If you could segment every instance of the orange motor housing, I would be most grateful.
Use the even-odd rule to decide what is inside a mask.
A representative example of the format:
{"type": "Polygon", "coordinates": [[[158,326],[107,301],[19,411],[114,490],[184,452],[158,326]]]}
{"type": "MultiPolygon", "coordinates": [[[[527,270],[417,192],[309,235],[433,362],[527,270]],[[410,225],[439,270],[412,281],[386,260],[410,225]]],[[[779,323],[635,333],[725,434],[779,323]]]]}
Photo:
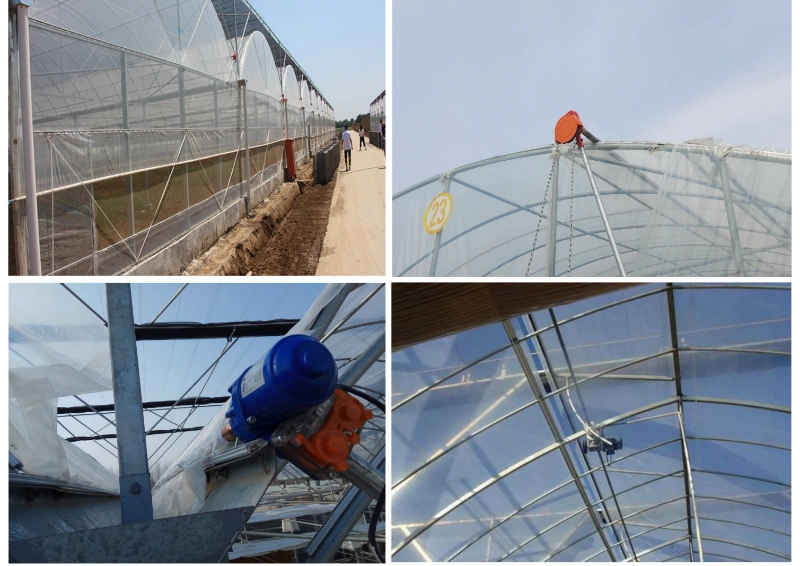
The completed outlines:
{"type": "Polygon", "coordinates": [[[373,418],[373,413],[367,409],[356,399],[340,389],[335,389],[334,394],[335,400],[321,428],[309,439],[299,433],[295,439],[302,445],[311,460],[324,467],[330,465],[335,471],[340,472],[347,470],[348,466],[346,460],[350,452],[351,446],[360,443],[360,438],[356,431],[360,429],[367,421],[373,418]]]}
{"type": "Polygon", "coordinates": [[[559,119],[555,127],[555,141],[559,144],[565,144],[570,142],[578,136],[579,136],[583,128],[583,125],[577,113],[577,112],[571,110],[559,119]]]}

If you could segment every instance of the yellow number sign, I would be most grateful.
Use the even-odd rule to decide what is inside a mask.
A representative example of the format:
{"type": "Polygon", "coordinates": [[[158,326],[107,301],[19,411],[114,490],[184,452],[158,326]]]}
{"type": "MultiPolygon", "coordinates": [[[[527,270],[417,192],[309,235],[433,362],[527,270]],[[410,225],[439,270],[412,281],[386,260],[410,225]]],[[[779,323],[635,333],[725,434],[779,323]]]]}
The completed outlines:
{"type": "Polygon", "coordinates": [[[452,197],[447,193],[440,193],[432,200],[425,213],[423,220],[424,227],[427,232],[433,234],[438,233],[444,226],[448,220],[453,207],[452,197]]]}

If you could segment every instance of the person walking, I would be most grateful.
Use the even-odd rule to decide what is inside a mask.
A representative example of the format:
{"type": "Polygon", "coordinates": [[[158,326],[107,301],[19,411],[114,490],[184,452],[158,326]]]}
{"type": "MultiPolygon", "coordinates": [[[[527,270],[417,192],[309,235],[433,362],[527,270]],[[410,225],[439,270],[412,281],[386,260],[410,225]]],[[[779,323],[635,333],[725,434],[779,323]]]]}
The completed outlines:
{"type": "Polygon", "coordinates": [[[351,159],[352,141],[350,132],[348,130],[348,125],[345,124],[341,139],[345,159],[346,171],[350,170],[351,163],[351,159]]]}
{"type": "Polygon", "coordinates": [[[387,124],[381,120],[380,130],[381,140],[381,146],[385,156],[386,152],[386,140],[387,124]]]}
{"type": "Polygon", "coordinates": [[[384,143],[384,123],[382,118],[379,122],[379,149],[383,149],[384,143]]]}
{"type": "Polygon", "coordinates": [[[361,147],[363,146],[366,152],[367,148],[365,141],[365,130],[362,123],[359,128],[360,143],[359,147],[359,151],[361,151],[361,147]]]}

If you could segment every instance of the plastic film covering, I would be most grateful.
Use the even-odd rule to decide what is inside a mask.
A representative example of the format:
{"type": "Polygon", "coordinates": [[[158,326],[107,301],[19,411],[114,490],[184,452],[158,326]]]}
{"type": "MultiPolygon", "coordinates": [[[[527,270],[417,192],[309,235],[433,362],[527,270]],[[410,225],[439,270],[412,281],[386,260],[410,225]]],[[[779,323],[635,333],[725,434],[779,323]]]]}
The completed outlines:
{"type": "MultiPolygon", "coordinates": [[[[585,145],[586,152],[627,276],[787,276],[791,274],[791,154],[733,146],[710,138],[677,144],[599,142],[585,145]]],[[[456,169],[402,191],[393,197],[393,274],[399,276],[617,276],[619,272],[582,157],[574,144],[544,147],[501,156],[456,169]],[[434,196],[447,191],[452,199],[452,211],[439,233],[426,232],[423,219],[434,196]]]]}
{"type": "MultiPolygon", "coordinates": [[[[61,0],[37,0],[31,8],[30,17],[62,29],[187,67],[222,80],[227,80],[233,63],[229,51],[228,44],[211,0],[167,0],[156,3],[149,0],[85,0],[78,3],[61,0]]],[[[67,51],[52,52],[54,58],[81,61],[79,54],[67,51]]]]}
{"type": "Polygon", "coordinates": [[[288,137],[292,139],[299,137],[303,134],[300,112],[301,105],[300,90],[293,68],[287,65],[283,70],[283,94],[286,101],[287,125],[288,137]]]}
{"type": "Polygon", "coordinates": [[[633,287],[416,345],[392,354],[393,560],[398,561],[531,561],[714,560],[718,554],[737,560],[791,560],[791,391],[790,286],[658,285],[633,287]],[[586,426],[623,445],[610,455],[580,449],[587,437],[586,426]]]}
{"type": "Polygon", "coordinates": [[[107,330],[103,323],[77,301],[71,300],[61,286],[17,286],[9,304],[9,450],[23,465],[22,472],[110,492],[119,492],[118,478],[93,458],[60,437],[57,432],[57,404],[60,397],[111,390],[110,360],[107,330]]]}
{"type": "MultiPolygon", "coordinates": [[[[30,26],[33,121],[42,269],[44,274],[119,274],[229,206],[236,206],[244,193],[244,130],[247,126],[251,157],[251,184],[258,186],[281,173],[283,153],[270,146],[285,139],[282,80],[265,37],[257,30],[248,36],[241,47],[239,64],[231,57],[235,49],[225,36],[212,0],[171,0],[167,3],[90,1],[78,3],[44,0],[32,7],[30,26]],[[248,125],[243,122],[243,93],[237,85],[238,74],[247,81],[248,125]]],[[[19,174],[11,194],[19,269],[24,272],[24,188],[19,174]]],[[[298,88],[295,80],[290,117],[293,134],[299,135],[301,124],[298,88]]],[[[22,144],[16,144],[12,152],[18,174],[22,168],[22,144]]],[[[332,124],[324,133],[332,135],[332,124]]]]}
{"type": "MultiPolygon", "coordinates": [[[[230,401],[224,404],[183,453],[158,481],[153,489],[154,516],[159,518],[196,513],[201,509],[206,496],[206,482],[203,464],[208,456],[223,453],[236,445],[225,440],[218,434],[230,401]]],[[[352,315],[325,343],[334,355],[341,376],[347,365],[351,363],[375,340],[385,331],[385,295],[382,289],[352,315]]],[[[288,334],[311,334],[315,329],[319,315],[328,304],[347,290],[344,284],[329,284],[301,319],[288,334]]],[[[357,307],[377,285],[371,284],[361,286],[348,294],[328,328],[333,329],[339,321],[357,307]]],[[[385,367],[382,361],[371,365],[358,382],[359,386],[368,388],[383,397],[385,389],[385,367]]],[[[357,450],[360,455],[367,457],[383,444],[383,432],[369,429],[361,432],[362,444],[357,450]]],[[[289,465],[281,473],[282,478],[294,478],[306,475],[289,465]]],[[[385,429],[382,416],[380,429],[385,429]]]]}

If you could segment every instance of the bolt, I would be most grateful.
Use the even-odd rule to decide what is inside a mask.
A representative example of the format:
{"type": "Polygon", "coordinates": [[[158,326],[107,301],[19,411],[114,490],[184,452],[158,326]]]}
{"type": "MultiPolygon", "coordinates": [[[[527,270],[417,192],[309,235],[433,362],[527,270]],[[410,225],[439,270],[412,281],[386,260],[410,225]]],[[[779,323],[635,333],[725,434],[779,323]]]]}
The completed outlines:
{"type": "Polygon", "coordinates": [[[138,495],[141,491],[142,490],[141,485],[137,482],[135,482],[131,484],[130,488],[130,492],[135,495],[138,495]]]}
{"type": "Polygon", "coordinates": [[[255,424],[256,420],[257,419],[253,416],[249,416],[247,419],[247,423],[251,424],[255,424]]]}

